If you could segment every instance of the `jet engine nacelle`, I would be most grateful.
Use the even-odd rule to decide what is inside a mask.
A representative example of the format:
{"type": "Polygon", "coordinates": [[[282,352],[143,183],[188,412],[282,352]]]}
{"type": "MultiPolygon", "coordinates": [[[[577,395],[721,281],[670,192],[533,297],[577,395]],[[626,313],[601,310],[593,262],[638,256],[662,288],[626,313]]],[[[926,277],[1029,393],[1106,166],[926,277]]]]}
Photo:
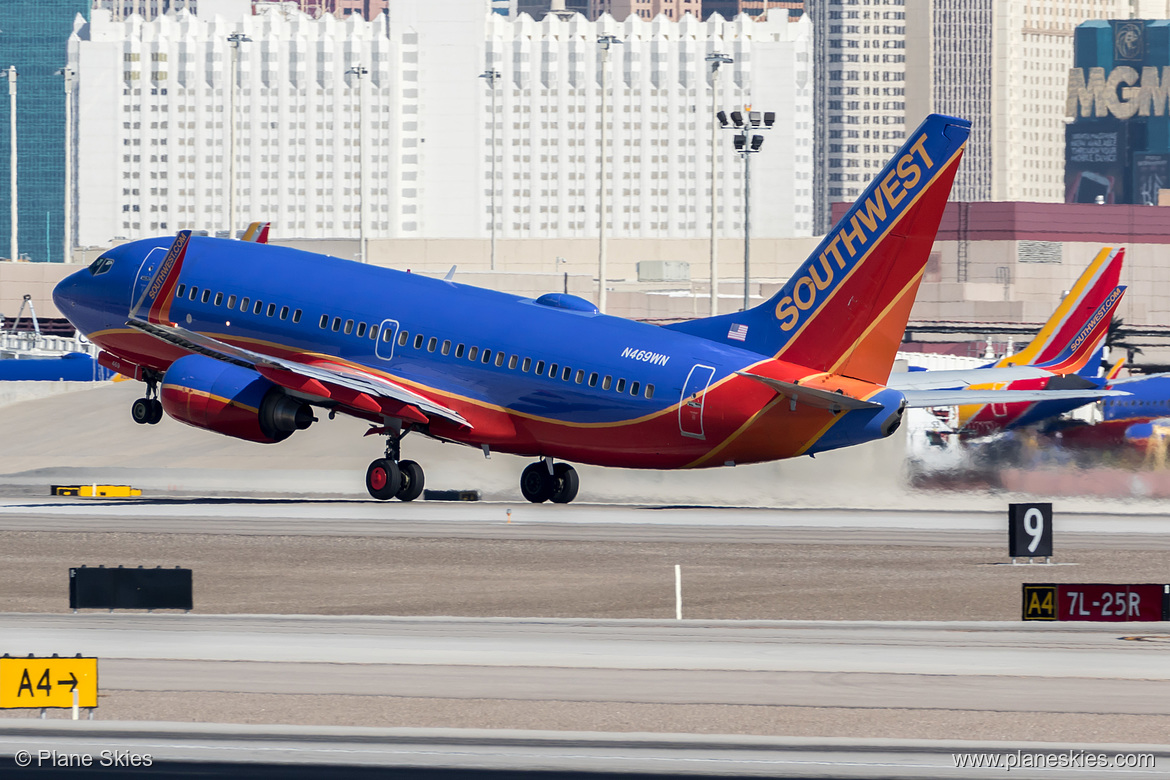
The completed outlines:
{"type": "Polygon", "coordinates": [[[276,443],[284,440],[297,430],[308,428],[315,419],[308,404],[285,393],[283,389],[253,370],[199,355],[189,355],[176,360],[167,370],[160,391],[160,399],[167,414],[180,422],[237,438],[260,443],[276,443]]]}

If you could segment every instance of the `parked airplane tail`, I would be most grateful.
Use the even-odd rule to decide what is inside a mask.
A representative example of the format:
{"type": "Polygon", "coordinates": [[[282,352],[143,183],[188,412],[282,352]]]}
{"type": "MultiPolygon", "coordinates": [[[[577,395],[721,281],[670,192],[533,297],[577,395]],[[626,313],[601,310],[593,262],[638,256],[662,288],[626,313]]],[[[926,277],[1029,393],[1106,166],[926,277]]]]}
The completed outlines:
{"type": "MultiPolygon", "coordinates": [[[[1119,295],[1117,291],[1125,250],[1103,247],[1058,306],[1040,331],[1026,347],[1015,354],[1002,358],[996,365],[1000,367],[1015,365],[1057,365],[1058,358],[1079,335],[1084,326],[1095,316],[1107,299],[1119,295]]],[[[1055,373],[1069,373],[1078,369],[1065,368],[1055,373]]]]}
{"type": "Polygon", "coordinates": [[[271,222],[252,222],[241,237],[241,240],[256,243],[267,243],[271,222]]]}
{"type": "MultiPolygon", "coordinates": [[[[1118,286],[1084,319],[1075,335],[1068,341],[1063,343],[1060,351],[1049,360],[1035,365],[1060,375],[1080,372],[1103,345],[1112,317],[1126,290],[1126,286],[1118,286]]],[[[1093,376],[1097,373],[1094,365],[1093,376]]]]}
{"type": "Polygon", "coordinates": [[[781,290],[764,304],[743,312],[670,325],[671,329],[729,344],[818,370],[879,383],[888,379],[971,126],[967,120],[932,114],[923,122],[781,290]]]}

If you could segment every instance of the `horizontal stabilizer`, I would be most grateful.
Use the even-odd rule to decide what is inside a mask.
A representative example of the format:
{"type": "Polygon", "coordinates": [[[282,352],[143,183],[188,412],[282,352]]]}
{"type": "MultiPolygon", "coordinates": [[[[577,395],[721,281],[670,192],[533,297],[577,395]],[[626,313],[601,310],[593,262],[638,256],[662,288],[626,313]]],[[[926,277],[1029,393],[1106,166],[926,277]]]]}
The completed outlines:
{"type": "Polygon", "coordinates": [[[968,404],[1001,404],[1038,401],[1083,400],[1087,403],[1105,397],[1126,396],[1130,393],[1101,389],[1039,390],[912,390],[902,391],[910,408],[923,408],[949,406],[960,406],[968,404]]]}
{"type": "Polygon", "coordinates": [[[817,408],[828,409],[834,412],[863,409],[882,408],[881,404],[866,401],[839,393],[801,385],[745,372],[737,371],[738,375],[750,378],[766,385],[794,402],[817,408]]]}
{"type": "Polygon", "coordinates": [[[891,374],[887,383],[889,387],[903,391],[909,390],[957,389],[976,384],[994,384],[1029,379],[1046,378],[1054,375],[1049,371],[1029,365],[1020,365],[1000,368],[986,367],[963,369],[902,372],[891,374]]]}

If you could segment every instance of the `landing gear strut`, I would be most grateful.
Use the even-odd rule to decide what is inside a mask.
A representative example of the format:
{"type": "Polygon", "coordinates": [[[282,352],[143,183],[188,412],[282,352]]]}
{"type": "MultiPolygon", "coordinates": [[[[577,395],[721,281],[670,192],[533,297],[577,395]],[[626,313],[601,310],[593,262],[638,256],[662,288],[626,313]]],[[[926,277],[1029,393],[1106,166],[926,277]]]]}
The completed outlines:
{"type": "Polygon", "coordinates": [[[546,458],[525,468],[521,477],[520,484],[522,493],[527,500],[534,503],[541,503],[550,500],[555,503],[570,503],[577,495],[579,487],[579,479],[577,473],[573,467],[565,463],[552,464],[551,458],[546,458]]]}
{"type": "Polygon", "coordinates": [[[366,477],[366,486],[369,493],[373,498],[384,501],[396,498],[402,501],[413,501],[422,494],[425,482],[423,469],[418,463],[411,460],[400,460],[400,440],[404,434],[389,435],[385,458],[374,460],[368,467],[366,477]]]}
{"type": "Polygon", "coordinates": [[[157,424],[163,418],[163,410],[161,402],[158,398],[158,388],[159,376],[156,372],[148,371],[144,378],[147,385],[147,392],[146,397],[136,400],[132,406],[132,417],[137,424],[157,424]]]}

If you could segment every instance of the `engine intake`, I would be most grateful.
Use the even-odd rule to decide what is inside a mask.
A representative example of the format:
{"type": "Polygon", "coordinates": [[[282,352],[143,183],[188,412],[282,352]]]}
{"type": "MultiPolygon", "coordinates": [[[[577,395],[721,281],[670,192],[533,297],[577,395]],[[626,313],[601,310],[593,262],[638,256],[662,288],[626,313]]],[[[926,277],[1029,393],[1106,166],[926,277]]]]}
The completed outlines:
{"type": "Polygon", "coordinates": [[[276,443],[287,439],[293,432],[308,428],[315,420],[310,405],[290,396],[280,387],[253,370],[199,355],[189,355],[175,361],[166,372],[160,391],[160,399],[167,414],[180,422],[236,438],[262,443],[276,443]]]}

